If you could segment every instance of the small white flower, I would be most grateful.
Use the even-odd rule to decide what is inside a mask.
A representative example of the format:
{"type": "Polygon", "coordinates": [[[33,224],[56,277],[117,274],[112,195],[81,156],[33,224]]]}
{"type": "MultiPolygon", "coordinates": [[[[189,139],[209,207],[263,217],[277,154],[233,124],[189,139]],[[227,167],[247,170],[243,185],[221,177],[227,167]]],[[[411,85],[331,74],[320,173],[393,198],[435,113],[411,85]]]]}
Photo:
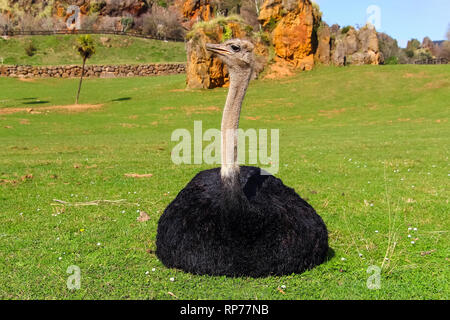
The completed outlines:
{"type": "Polygon", "coordinates": [[[140,213],[140,210],[135,211],[138,213],[140,213]]]}
{"type": "Polygon", "coordinates": [[[152,268],[152,272],[155,272],[156,270],[156,268],[152,268]]]}
{"type": "Polygon", "coordinates": [[[62,257],[60,257],[57,259],[61,261],[62,259],[62,257]]]}
{"type": "Polygon", "coordinates": [[[286,289],[286,286],[285,285],[281,285],[281,289],[286,289]]]}
{"type": "Polygon", "coordinates": [[[380,231],[376,230],[375,229],[375,233],[378,233],[380,231]]]}
{"type": "Polygon", "coordinates": [[[136,190],[134,193],[135,194],[137,194],[136,190]]]}
{"type": "Polygon", "coordinates": [[[98,241],[97,246],[100,246],[102,244],[99,242],[98,241]]]}
{"type": "Polygon", "coordinates": [[[360,253],[359,252],[359,257],[362,257],[364,255],[360,253]]]}
{"type": "Polygon", "coordinates": [[[172,277],[169,279],[171,282],[175,281],[175,279],[176,278],[172,277]]]}
{"type": "Polygon", "coordinates": [[[372,182],[368,181],[368,185],[369,184],[372,182]]]}
{"type": "Polygon", "coordinates": [[[148,275],[149,273],[149,271],[146,271],[145,274],[148,275]]]}
{"type": "Polygon", "coordinates": [[[413,229],[410,227],[409,226],[408,231],[411,231],[413,229]]]}
{"type": "Polygon", "coordinates": [[[341,259],[342,261],[346,261],[346,258],[342,257],[341,259]]]}
{"type": "Polygon", "coordinates": [[[415,231],[419,230],[417,228],[413,228],[414,232],[415,231]]]}
{"type": "Polygon", "coordinates": [[[415,244],[415,241],[411,241],[411,244],[415,244]]]}
{"type": "Polygon", "coordinates": [[[122,210],[121,213],[125,213],[125,210],[122,210]]]}
{"type": "Polygon", "coordinates": [[[385,258],[386,261],[390,260],[388,259],[390,258],[385,258]]]}
{"type": "Polygon", "coordinates": [[[411,238],[411,235],[409,233],[408,238],[411,238]]]}

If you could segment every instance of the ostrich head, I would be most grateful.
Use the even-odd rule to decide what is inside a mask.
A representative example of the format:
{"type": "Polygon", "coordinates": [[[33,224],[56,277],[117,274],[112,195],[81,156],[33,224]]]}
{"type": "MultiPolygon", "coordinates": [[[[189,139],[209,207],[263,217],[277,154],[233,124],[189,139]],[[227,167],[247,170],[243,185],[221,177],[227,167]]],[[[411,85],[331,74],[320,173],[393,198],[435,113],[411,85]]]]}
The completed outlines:
{"type": "Polygon", "coordinates": [[[249,70],[253,69],[254,61],[253,51],[255,46],[250,42],[246,40],[238,39],[232,39],[220,44],[207,44],[206,49],[216,54],[227,66],[231,74],[233,71],[244,70],[249,70]]]}
{"type": "Polygon", "coordinates": [[[243,100],[253,72],[254,60],[253,51],[254,47],[252,43],[246,40],[236,39],[232,39],[220,44],[207,44],[205,48],[215,54],[227,65],[230,76],[230,83],[229,90],[223,113],[221,129],[222,158],[221,177],[225,185],[235,190],[241,190],[235,187],[239,184],[239,166],[237,156],[239,119],[243,100]]]}

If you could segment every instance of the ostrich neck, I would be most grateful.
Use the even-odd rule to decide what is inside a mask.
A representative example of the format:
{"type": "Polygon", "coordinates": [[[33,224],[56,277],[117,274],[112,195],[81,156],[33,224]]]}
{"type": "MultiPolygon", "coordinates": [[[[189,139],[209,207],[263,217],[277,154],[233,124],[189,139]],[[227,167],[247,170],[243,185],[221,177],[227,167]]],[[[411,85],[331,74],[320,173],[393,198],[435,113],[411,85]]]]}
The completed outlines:
{"type": "Polygon", "coordinates": [[[252,69],[230,69],[230,84],[227,98],[223,113],[221,128],[222,163],[221,170],[221,176],[223,181],[228,180],[233,183],[239,175],[238,152],[238,135],[239,121],[242,104],[250,79],[252,69]]]}

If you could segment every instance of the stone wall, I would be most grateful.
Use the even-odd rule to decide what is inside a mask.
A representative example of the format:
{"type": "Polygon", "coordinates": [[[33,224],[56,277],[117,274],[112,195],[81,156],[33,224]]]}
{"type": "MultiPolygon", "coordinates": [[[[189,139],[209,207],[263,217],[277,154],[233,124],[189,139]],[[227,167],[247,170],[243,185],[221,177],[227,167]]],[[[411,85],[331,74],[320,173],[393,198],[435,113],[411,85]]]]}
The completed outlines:
{"type": "MultiPolygon", "coordinates": [[[[186,72],[186,68],[185,64],[140,64],[136,65],[87,65],[85,68],[85,76],[88,77],[112,78],[119,77],[146,76],[168,75],[177,74],[183,74],[186,72]]],[[[67,78],[80,77],[81,73],[81,66],[77,65],[55,66],[20,66],[4,65],[0,67],[0,76],[13,77],[36,78],[67,78]]]]}

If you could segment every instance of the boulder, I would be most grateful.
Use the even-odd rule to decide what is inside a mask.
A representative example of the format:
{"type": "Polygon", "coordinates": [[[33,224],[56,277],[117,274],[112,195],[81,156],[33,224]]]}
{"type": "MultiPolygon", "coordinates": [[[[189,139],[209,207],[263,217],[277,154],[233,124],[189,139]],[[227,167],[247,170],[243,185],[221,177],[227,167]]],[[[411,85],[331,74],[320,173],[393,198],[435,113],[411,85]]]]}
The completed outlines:
{"type": "Polygon", "coordinates": [[[344,66],[346,62],[346,47],[344,39],[337,39],[334,45],[335,47],[332,53],[331,60],[334,65],[339,66],[344,66]]]}
{"type": "Polygon", "coordinates": [[[326,23],[322,23],[317,32],[318,44],[317,50],[315,54],[315,57],[317,61],[323,64],[328,65],[330,64],[331,48],[331,32],[330,28],[326,23]]]}

